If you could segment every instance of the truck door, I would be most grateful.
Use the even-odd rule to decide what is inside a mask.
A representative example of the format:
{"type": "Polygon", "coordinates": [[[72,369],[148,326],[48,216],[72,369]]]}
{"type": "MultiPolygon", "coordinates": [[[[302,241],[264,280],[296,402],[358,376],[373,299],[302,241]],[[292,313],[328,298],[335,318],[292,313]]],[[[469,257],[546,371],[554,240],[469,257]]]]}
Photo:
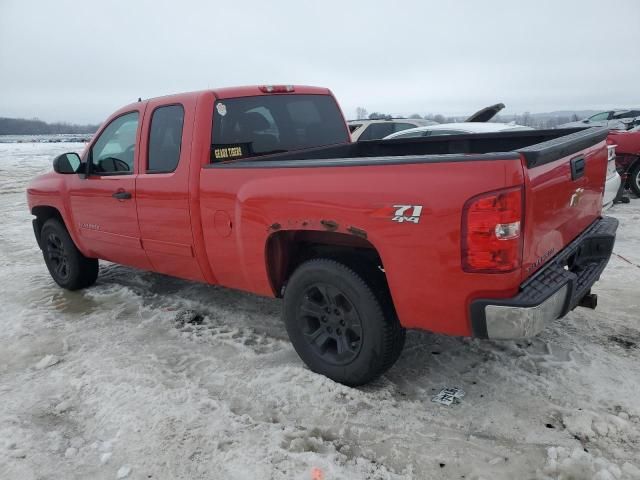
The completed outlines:
{"type": "Polygon", "coordinates": [[[141,117],[144,112],[144,105],[138,108],[115,116],[99,133],[85,154],[85,160],[88,164],[88,172],[86,178],[74,177],[69,186],[69,196],[72,215],[82,243],[97,257],[122,264],[147,269],[149,265],[141,245],[136,208],[136,158],[138,154],[137,142],[141,117]]]}
{"type": "Polygon", "coordinates": [[[149,101],[143,125],[143,132],[149,132],[143,136],[139,161],[139,173],[136,180],[137,208],[142,244],[154,271],[191,280],[205,281],[195,255],[190,210],[190,194],[189,181],[192,127],[195,115],[195,100],[182,97],[180,102],[172,103],[170,97],[149,101]]]}

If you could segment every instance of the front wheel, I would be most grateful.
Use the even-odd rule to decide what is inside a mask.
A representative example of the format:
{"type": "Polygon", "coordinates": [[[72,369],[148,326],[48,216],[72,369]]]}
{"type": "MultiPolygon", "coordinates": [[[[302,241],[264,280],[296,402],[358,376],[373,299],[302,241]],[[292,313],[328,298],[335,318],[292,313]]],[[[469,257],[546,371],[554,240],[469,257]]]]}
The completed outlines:
{"type": "Polygon", "coordinates": [[[90,286],[96,281],[99,269],[98,260],[86,257],[78,250],[65,227],[58,219],[48,219],[43,226],[40,236],[43,255],[46,265],[53,280],[60,286],[69,290],[76,290],[90,286]]]}
{"type": "Polygon", "coordinates": [[[629,179],[629,183],[631,188],[637,196],[640,196],[640,160],[638,160],[630,175],[629,179]]]}
{"type": "Polygon", "coordinates": [[[284,298],[284,320],[289,337],[297,353],[312,371],[322,374],[338,382],[351,386],[362,385],[381,375],[395,363],[404,345],[405,331],[400,325],[391,308],[383,308],[388,302],[381,301],[362,277],[343,264],[330,259],[316,259],[305,262],[295,271],[287,285],[284,298]]]}

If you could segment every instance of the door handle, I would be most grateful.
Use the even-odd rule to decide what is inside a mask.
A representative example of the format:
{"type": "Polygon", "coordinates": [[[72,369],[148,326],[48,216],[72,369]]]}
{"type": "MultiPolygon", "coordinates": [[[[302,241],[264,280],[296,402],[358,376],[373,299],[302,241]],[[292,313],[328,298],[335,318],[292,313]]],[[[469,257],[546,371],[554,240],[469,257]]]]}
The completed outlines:
{"type": "Polygon", "coordinates": [[[570,164],[572,180],[576,180],[584,176],[585,170],[585,159],[582,155],[574,158],[570,160],[570,164]]]}
{"type": "Polygon", "coordinates": [[[132,194],[129,192],[123,191],[119,191],[112,194],[112,197],[117,199],[120,200],[130,199],[132,198],[132,194]]]}

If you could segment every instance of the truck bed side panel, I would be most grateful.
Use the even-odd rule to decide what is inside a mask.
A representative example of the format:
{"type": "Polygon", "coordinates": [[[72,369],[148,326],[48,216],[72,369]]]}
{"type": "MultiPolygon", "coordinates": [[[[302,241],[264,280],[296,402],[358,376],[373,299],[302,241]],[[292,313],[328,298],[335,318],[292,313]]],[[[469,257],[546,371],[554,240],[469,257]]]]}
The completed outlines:
{"type": "Polygon", "coordinates": [[[332,223],[322,222],[328,220],[336,224],[335,232],[350,234],[349,226],[366,232],[367,239],[377,250],[382,260],[399,318],[403,326],[457,335],[471,335],[467,313],[470,300],[481,296],[503,298],[515,295],[520,281],[520,271],[497,275],[464,273],[461,267],[460,226],[463,204],[471,197],[480,193],[523,184],[523,169],[519,155],[503,156],[499,159],[466,157],[468,161],[442,161],[395,165],[326,166],[311,167],[235,168],[230,164],[214,168],[203,168],[200,173],[200,199],[203,233],[211,269],[221,285],[271,296],[275,294],[268,278],[265,251],[268,237],[278,230],[327,230],[332,223]],[[394,205],[422,206],[419,223],[393,221],[394,205]]]}

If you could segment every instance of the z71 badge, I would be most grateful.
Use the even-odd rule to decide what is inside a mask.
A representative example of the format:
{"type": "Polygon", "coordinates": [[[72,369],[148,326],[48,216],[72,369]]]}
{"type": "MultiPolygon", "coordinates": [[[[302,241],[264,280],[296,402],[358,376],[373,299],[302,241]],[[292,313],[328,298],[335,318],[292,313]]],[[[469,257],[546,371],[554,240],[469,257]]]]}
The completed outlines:
{"type": "Polygon", "coordinates": [[[421,215],[422,209],[422,205],[396,205],[392,206],[397,209],[396,210],[392,220],[400,223],[407,222],[419,223],[421,215]]]}

